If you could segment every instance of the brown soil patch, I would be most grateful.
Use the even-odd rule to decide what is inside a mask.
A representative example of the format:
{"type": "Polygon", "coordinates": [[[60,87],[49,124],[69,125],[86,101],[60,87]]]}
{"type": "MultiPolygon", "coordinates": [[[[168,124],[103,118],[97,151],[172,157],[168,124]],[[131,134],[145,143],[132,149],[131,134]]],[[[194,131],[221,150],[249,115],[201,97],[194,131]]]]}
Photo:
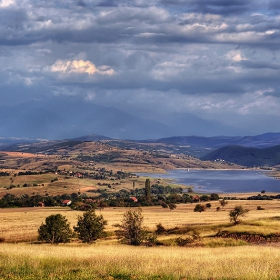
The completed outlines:
{"type": "Polygon", "coordinates": [[[97,187],[91,186],[93,187],[84,187],[79,190],[83,191],[96,190],[97,190],[97,187]]]}
{"type": "Polygon", "coordinates": [[[6,152],[2,152],[2,154],[12,157],[45,157],[45,155],[35,154],[31,153],[17,152],[8,152],[4,151],[6,152]]]}

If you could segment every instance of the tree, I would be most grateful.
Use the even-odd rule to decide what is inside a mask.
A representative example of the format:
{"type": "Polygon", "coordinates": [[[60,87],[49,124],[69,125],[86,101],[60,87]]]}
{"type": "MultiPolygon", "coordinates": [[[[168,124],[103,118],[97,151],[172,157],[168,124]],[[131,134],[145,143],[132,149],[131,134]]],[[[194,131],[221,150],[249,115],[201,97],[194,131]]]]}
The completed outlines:
{"type": "Polygon", "coordinates": [[[166,229],[163,227],[161,223],[160,223],[156,225],[156,229],[155,233],[158,234],[162,234],[166,233],[166,229]]]}
{"type": "Polygon", "coordinates": [[[169,203],[168,206],[170,210],[171,211],[177,208],[177,205],[172,203],[169,203]]]}
{"type": "Polygon", "coordinates": [[[122,241],[120,242],[127,244],[136,246],[141,244],[144,238],[145,233],[143,227],[143,218],[142,213],[140,207],[139,209],[134,211],[130,210],[124,213],[122,223],[121,225],[117,225],[119,228],[119,230],[116,230],[117,237],[122,241]]]}
{"type": "Polygon", "coordinates": [[[228,202],[224,199],[222,199],[218,201],[220,202],[220,203],[223,208],[227,205],[228,202]]]}
{"type": "Polygon", "coordinates": [[[194,212],[200,212],[205,211],[206,206],[205,208],[205,206],[200,204],[196,204],[195,209],[194,207],[194,212]]]}
{"type": "Polygon", "coordinates": [[[104,228],[108,221],[104,220],[104,219],[102,215],[96,215],[95,210],[91,209],[82,214],[84,215],[82,216],[78,216],[78,220],[77,225],[78,226],[74,227],[74,231],[78,233],[78,238],[84,242],[84,243],[88,243],[91,244],[98,239],[104,236],[105,232],[104,233],[104,228]]]}
{"type": "Polygon", "coordinates": [[[73,233],[70,227],[70,223],[68,223],[68,221],[65,216],[63,216],[60,214],[54,214],[56,215],[51,215],[46,218],[45,223],[40,226],[38,230],[38,240],[43,241],[54,244],[63,243],[69,243],[73,233]]]}
{"type": "Polygon", "coordinates": [[[145,184],[145,197],[148,202],[152,201],[151,200],[151,192],[150,179],[146,179],[145,184]]]}
{"type": "Polygon", "coordinates": [[[240,216],[241,217],[247,216],[246,215],[249,211],[248,209],[244,209],[240,204],[239,206],[235,206],[235,208],[229,212],[229,217],[231,222],[234,222],[234,224],[237,224],[241,222],[240,216]]]}
{"type": "Polygon", "coordinates": [[[219,195],[215,193],[211,193],[210,196],[210,200],[219,200],[219,195]]]}
{"type": "Polygon", "coordinates": [[[210,203],[206,203],[205,207],[206,205],[206,208],[210,209],[212,206],[212,204],[210,203]]]}

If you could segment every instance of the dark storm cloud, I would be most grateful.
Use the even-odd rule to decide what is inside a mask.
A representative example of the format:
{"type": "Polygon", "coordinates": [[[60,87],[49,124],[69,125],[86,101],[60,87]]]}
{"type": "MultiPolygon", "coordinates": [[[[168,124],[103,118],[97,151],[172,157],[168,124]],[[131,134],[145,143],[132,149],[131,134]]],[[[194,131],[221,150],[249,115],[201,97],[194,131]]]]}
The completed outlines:
{"type": "Polygon", "coordinates": [[[242,14],[248,12],[250,9],[250,5],[254,5],[254,1],[250,1],[234,0],[230,1],[218,0],[189,0],[185,1],[181,0],[162,0],[161,3],[168,6],[172,5],[179,6],[192,12],[201,13],[218,14],[223,15],[238,14],[242,14]]]}
{"type": "Polygon", "coordinates": [[[268,4],[269,8],[273,11],[274,10],[276,12],[280,12],[276,10],[280,10],[280,2],[277,0],[271,0],[267,2],[269,2],[269,6],[268,4]]]}
{"type": "MultiPolygon", "coordinates": [[[[36,8],[33,13],[27,15],[23,8],[3,9],[2,14],[8,12],[11,23],[2,17],[3,22],[0,40],[3,44],[28,44],[50,40],[60,43],[68,42],[79,43],[133,43],[137,44],[200,43],[230,43],[251,45],[256,44],[271,45],[278,39],[277,34],[260,36],[254,40],[245,40],[237,35],[246,32],[264,32],[270,28],[279,28],[279,21],[272,21],[266,18],[259,19],[253,16],[246,20],[240,19],[240,28],[235,24],[238,19],[216,18],[197,15],[193,16],[185,14],[171,15],[169,11],[156,6],[139,8],[140,4],[134,7],[128,6],[126,2],[119,1],[119,7],[106,6],[104,11],[98,6],[101,2],[95,4],[82,1],[76,2],[76,6],[71,1],[66,4],[60,4],[56,7],[43,1],[40,5],[32,3],[36,8]],[[234,39],[229,35],[235,34],[234,39]],[[46,10],[45,14],[40,10],[46,10]]],[[[224,1],[203,1],[187,1],[191,7],[197,7],[197,10],[193,11],[202,15],[207,7],[218,7],[226,9],[238,6],[248,7],[240,1],[232,1],[228,3],[224,1]]],[[[215,12],[208,11],[209,15],[215,12]]]]}
{"type": "Polygon", "coordinates": [[[262,61],[253,61],[245,60],[241,62],[241,64],[244,68],[255,69],[264,69],[279,70],[280,68],[280,64],[268,63],[270,62],[262,61]]]}

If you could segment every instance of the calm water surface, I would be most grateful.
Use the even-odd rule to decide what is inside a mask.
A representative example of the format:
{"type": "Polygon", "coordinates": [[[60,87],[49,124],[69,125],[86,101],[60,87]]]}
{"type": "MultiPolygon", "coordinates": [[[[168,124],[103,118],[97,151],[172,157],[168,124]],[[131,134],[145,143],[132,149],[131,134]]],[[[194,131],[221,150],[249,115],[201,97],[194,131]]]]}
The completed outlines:
{"type": "Polygon", "coordinates": [[[280,180],[275,179],[266,175],[269,173],[265,171],[251,170],[182,170],[172,170],[165,174],[149,174],[139,173],[139,175],[144,176],[148,176],[158,178],[169,178],[174,180],[178,183],[189,186],[192,185],[195,192],[206,193],[212,193],[210,192],[221,193],[261,192],[263,190],[269,192],[280,192],[280,180]]]}

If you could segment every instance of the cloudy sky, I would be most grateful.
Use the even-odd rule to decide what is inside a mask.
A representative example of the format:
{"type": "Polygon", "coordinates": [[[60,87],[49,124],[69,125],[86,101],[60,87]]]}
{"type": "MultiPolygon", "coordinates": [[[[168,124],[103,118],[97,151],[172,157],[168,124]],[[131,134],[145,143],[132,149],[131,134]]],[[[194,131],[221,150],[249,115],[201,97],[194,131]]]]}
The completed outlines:
{"type": "Polygon", "coordinates": [[[145,137],[176,135],[253,135],[280,130],[280,0],[274,0],[122,0],[65,0],[61,1],[45,0],[0,0],[0,108],[2,112],[0,124],[0,135],[2,130],[2,136],[34,136],[50,138],[76,136],[81,133],[104,133],[112,137],[110,122],[114,118],[115,135],[128,138],[131,126],[143,129],[146,122],[150,124],[148,131],[162,131],[157,135],[146,133],[145,137]],[[79,129],[85,122],[84,112],[91,112],[97,119],[96,110],[101,110],[99,123],[79,129]],[[133,120],[133,124],[121,127],[124,118],[133,120]],[[31,124],[24,134],[18,125],[24,127],[27,123],[31,124]],[[105,112],[114,115],[104,121],[105,112]],[[61,117],[75,114],[73,120],[61,117]],[[127,131],[124,136],[116,131],[127,131]],[[97,126],[104,126],[98,131],[97,126]],[[56,107],[49,106],[55,103],[56,107]],[[41,108],[45,109],[44,115],[41,108]]]}

